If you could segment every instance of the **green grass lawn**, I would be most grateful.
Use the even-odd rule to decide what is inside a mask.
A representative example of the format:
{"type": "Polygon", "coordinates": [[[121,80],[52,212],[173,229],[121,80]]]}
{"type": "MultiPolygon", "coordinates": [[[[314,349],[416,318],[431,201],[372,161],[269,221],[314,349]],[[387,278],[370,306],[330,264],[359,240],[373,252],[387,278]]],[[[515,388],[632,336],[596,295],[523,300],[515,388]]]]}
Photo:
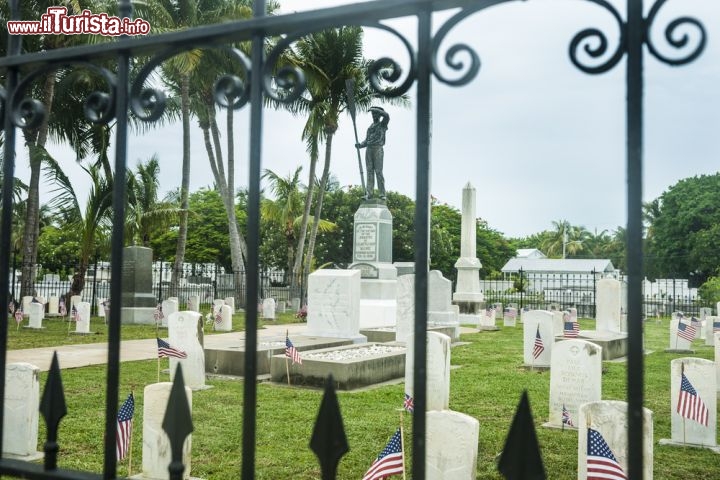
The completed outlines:
{"type": "MultiPolygon", "coordinates": [[[[548,479],[577,479],[577,431],[539,428],[548,418],[549,372],[528,371],[522,368],[522,327],[464,335],[460,340],[470,343],[452,348],[450,409],[478,418],[480,427],[477,479],[502,479],[496,471],[496,463],[522,391],[528,390],[548,479]]],[[[308,445],[322,394],[320,390],[263,383],[258,385],[256,475],[258,479],[319,479],[319,466],[308,445]]],[[[215,388],[193,393],[192,475],[213,480],[239,478],[242,422],[242,381],[209,379],[207,383],[215,388]]],[[[645,356],[646,406],[654,412],[655,467],[653,477],[657,480],[720,479],[720,456],[707,450],[658,446],[658,439],[670,437],[670,361],[681,355],[664,353],[668,343],[668,318],[646,324],[646,348],[654,352],[645,356]]],[[[104,389],[99,387],[105,378],[105,367],[86,367],[62,371],[68,410],[60,429],[60,466],[68,468],[97,471],[102,469],[104,389]]],[[[337,392],[351,451],[340,461],[338,479],[359,479],[396,429],[399,422],[404,385],[396,384],[355,392],[337,392]]],[[[122,363],[121,370],[120,402],[134,389],[137,404],[132,453],[132,475],[141,470],[143,387],[157,380],[157,360],[122,363]]],[[[625,400],[626,367],[624,363],[604,362],[603,399],[625,400]]],[[[42,332],[9,332],[13,344],[40,343],[40,337],[63,339],[62,333],[49,328],[42,332]],[[37,337],[32,340],[22,340],[26,335],[37,337]]],[[[156,331],[151,327],[123,326],[123,338],[152,338],[156,331]]],[[[697,357],[713,359],[713,349],[696,340],[697,357]]],[[[405,415],[406,444],[410,444],[411,418],[405,415]]],[[[105,334],[93,323],[92,328],[100,332],[93,340],[105,340],[105,334]]],[[[594,321],[581,320],[581,328],[594,328],[594,321]]],[[[120,465],[120,475],[127,475],[128,459],[120,465]]],[[[74,344],[89,337],[72,337],[74,344]]],[[[294,321],[291,315],[278,321],[294,321]]],[[[162,367],[167,369],[167,360],[163,359],[162,367]]]]}

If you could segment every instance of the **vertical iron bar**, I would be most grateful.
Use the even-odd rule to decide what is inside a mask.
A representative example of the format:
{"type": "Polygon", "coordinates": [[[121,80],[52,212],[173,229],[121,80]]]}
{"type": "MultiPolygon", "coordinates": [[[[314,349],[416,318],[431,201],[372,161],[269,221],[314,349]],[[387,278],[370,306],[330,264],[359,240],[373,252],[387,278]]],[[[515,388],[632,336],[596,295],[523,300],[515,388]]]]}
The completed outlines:
{"type": "Polygon", "coordinates": [[[418,480],[425,480],[426,430],[426,378],[427,308],[430,220],[430,184],[431,94],[431,11],[424,7],[418,14],[417,87],[416,137],[417,145],[416,172],[416,204],[414,224],[415,228],[414,240],[415,244],[415,289],[414,368],[413,377],[416,413],[413,417],[413,479],[418,480]]]}
{"type": "MultiPolygon", "coordinates": [[[[108,479],[115,479],[117,470],[116,441],[120,362],[120,339],[123,257],[126,190],[125,180],[127,159],[127,126],[129,66],[129,52],[123,51],[118,54],[118,63],[115,111],[116,119],[115,166],[113,188],[113,228],[111,244],[111,264],[110,317],[108,321],[108,359],[106,393],[106,406],[103,478],[108,479]]],[[[119,0],[119,13],[121,18],[129,18],[132,14],[131,0],[119,0]]],[[[123,36],[117,41],[124,42],[128,37],[123,36]]]]}
{"type": "MultiPolygon", "coordinates": [[[[15,91],[17,84],[19,71],[18,67],[10,67],[7,72],[6,85],[6,96],[4,108],[5,114],[3,121],[4,125],[3,185],[2,190],[2,210],[0,222],[0,251],[9,253],[11,240],[13,197],[13,184],[15,161],[15,146],[16,130],[11,120],[12,114],[12,108],[10,100],[15,91]]],[[[0,311],[7,319],[8,305],[7,291],[8,292],[9,255],[0,255],[0,311]]],[[[2,354],[0,354],[0,399],[5,399],[5,378],[7,347],[8,321],[2,321],[0,325],[0,347],[2,354]]],[[[21,50],[21,35],[8,35],[8,45],[7,56],[19,55],[21,50]]],[[[18,0],[10,0],[10,20],[20,20],[18,0]]],[[[4,415],[0,411],[0,439],[3,439],[4,415]]]]}
{"type": "Polygon", "coordinates": [[[643,263],[642,252],[642,182],[643,74],[643,43],[645,39],[645,25],[642,0],[629,0],[627,4],[627,86],[626,119],[627,137],[627,175],[628,189],[627,212],[628,218],[627,237],[628,287],[628,357],[627,379],[628,413],[628,477],[634,479],[643,479],[643,390],[644,386],[641,302],[641,284],[643,263]]]}
{"type": "Polygon", "coordinates": [[[97,277],[98,261],[99,257],[96,253],[95,260],[95,265],[94,270],[93,281],[91,301],[91,312],[94,311],[96,315],[99,315],[99,310],[97,307],[97,301],[96,303],[97,296],[96,292],[97,286],[97,277]]]}
{"type": "MultiPolygon", "coordinates": [[[[259,245],[260,176],[262,136],[262,87],[262,73],[264,32],[258,31],[253,34],[250,82],[250,139],[249,162],[248,231],[247,245],[248,255],[246,269],[247,278],[246,303],[245,365],[244,388],[243,417],[242,480],[254,480],[256,423],[256,406],[257,390],[256,383],[257,317],[259,245]]],[[[255,0],[253,6],[253,14],[255,18],[265,16],[265,0],[255,0]]]]}

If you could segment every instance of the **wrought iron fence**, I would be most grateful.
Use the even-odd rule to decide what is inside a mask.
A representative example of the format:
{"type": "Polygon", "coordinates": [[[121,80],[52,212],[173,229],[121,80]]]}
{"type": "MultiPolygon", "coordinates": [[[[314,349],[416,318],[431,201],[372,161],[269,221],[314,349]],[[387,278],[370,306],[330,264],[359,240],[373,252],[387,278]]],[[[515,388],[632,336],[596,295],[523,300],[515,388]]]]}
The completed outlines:
{"type": "MultiPolygon", "coordinates": [[[[42,74],[57,68],[86,67],[104,80],[105,89],[89,96],[85,110],[88,119],[104,125],[114,119],[115,176],[123,179],[127,170],[128,119],[130,112],[142,121],[156,121],[164,107],[164,94],[144,85],[145,78],[161,62],[185,50],[241,42],[251,43],[249,55],[231,50],[245,75],[221,77],[215,95],[218,105],[235,108],[250,105],[247,271],[246,299],[261,297],[259,258],[259,211],[264,96],[279,102],[295,101],[306,87],[302,71],[276,67],[282,50],[306,34],[346,24],[381,29],[399,38],[410,54],[410,63],[403,76],[399,64],[390,58],[378,59],[369,73],[373,87],[380,92],[381,78],[394,84],[384,95],[401,95],[414,86],[416,113],[416,206],[414,220],[415,273],[414,384],[416,397],[412,445],[413,479],[425,480],[426,434],[426,335],[429,237],[431,110],[431,79],[453,86],[463,86],[476,77],[480,64],[478,54],[466,44],[455,44],[443,51],[443,42],[456,25],[474,13],[516,0],[380,0],[309,12],[269,17],[263,0],[254,1],[252,19],[190,29],[141,38],[120,37],[114,42],[22,54],[20,36],[9,36],[7,54],[0,62],[6,85],[0,92],[4,134],[3,177],[0,252],[9,252],[12,223],[12,180],[14,175],[18,128],[37,126],[45,114],[40,102],[30,98],[32,83],[42,74]],[[383,20],[413,16],[417,31],[415,45],[383,20]],[[453,9],[437,29],[432,26],[432,12],[453,9]],[[130,62],[138,63],[149,57],[138,78],[130,78],[130,62]],[[438,67],[442,61],[460,75],[449,79],[438,67]],[[263,50],[271,38],[280,40],[267,56],[263,50]],[[100,60],[116,59],[111,71],[100,60]],[[466,55],[467,62],[459,62],[459,54],[466,55]]],[[[616,20],[620,39],[613,45],[604,31],[587,27],[570,39],[570,61],[581,71],[593,75],[609,71],[625,60],[626,78],[627,212],[628,323],[629,333],[627,372],[628,428],[628,479],[643,478],[643,417],[644,387],[642,325],[642,261],[643,59],[645,52],[666,65],[680,65],[693,61],[705,49],[705,28],[695,18],[681,17],[665,24],[663,39],[679,56],[668,57],[657,48],[650,33],[666,0],[656,0],[645,14],[643,0],[628,0],[625,16],[606,0],[587,0],[616,20]],[[699,30],[699,42],[689,46],[687,36],[677,36],[679,26],[699,30]]],[[[116,441],[120,340],[120,323],[112,320],[109,326],[105,416],[104,462],[102,474],[65,470],[57,466],[59,424],[66,411],[58,361],[54,359],[40,408],[48,426],[43,466],[5,458],[0,459],[0,474],[33,479],[66,478],[84,479],[117,478],[116,441]]],[[[310,446],[319,458],[323,479],[335,478],[337,464],[348,449],[332,385],[329,381],[310,446]]],[[[179,374],[170,399],[164,426],[171,440],[172,460],[169,469],[171,480],[182,478],[182,443],[193,429],[179,374]]],[[[110,298],[121,298],[126,184],[114,181],[110,298]]],[[[242,456],[241,477],[247,480],[255,478],[255,455],[257,383],[249,380],[243,386],[242,456]]],[[[257,310],[246,310],[245,377],[256,378],[257,310]]],[[[7,341],[7,321],[0,325],[0,398],[4,398],[4,382],[7,341]]],[[[9,291],[9,255],[0,255],[0,291],[9,291]]],[[[129,18],[132,13],[131,0],[118,0],[120,18],[129,18]]],[[[20,20],[19,0],[9,0],[11,20],[20,20]]],[[[120,319],[121,302],[111,302],[111,318],[120,319]]],[[[0,311],[6,311],[8,299],[1,296],[0,311]]]]}

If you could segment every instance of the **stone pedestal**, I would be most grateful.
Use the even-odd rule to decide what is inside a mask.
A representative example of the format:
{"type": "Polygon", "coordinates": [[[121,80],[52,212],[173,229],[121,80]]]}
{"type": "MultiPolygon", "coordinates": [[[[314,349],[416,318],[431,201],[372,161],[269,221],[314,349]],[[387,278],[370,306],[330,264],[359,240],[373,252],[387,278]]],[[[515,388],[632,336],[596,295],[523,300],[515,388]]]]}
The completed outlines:
{"type": "Polygon", "coordinates": [[[124,248],[123,255],[122,289],[121,304],[122,308],[121,315],[121,323],[154,324],[153,313],[158,301],[152,292],[152,249],[144,247],[132,246],[124,248]]]}
{"type": "Polygon", "coordinates": [[[357,270],[340,270],[320,269],[310,274],[308,284],[307,336],[346,338],[353,340],[353,343],[365,343],[367,338],[359,334],[360,296],[360,280],[361,272],[357,270]]]}
{"type": "Polygon", "coordinates": [[[363,203],[358,209],[354,217],[353,261],[349,269],[360,270],[361,276],[360,328],[370,328],[394,326],[396,322],[396,295],[397,269],[392,263],[392,216],[387,206],[375,199],[363,203]]]}

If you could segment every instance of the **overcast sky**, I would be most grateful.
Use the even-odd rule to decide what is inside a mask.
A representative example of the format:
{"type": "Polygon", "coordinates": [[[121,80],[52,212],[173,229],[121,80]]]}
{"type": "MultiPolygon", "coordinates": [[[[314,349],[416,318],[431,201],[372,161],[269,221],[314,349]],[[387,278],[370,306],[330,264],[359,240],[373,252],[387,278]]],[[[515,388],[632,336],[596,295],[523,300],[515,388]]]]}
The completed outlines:
{"type": "MultiPolygon", "coordinates": [[[[550,228],[552,220],[566,220],[594,231],[612,230],[625,225],[625,60],[602,75],[588,75],[575,68],[569,60],[568,47],[575,34],[591,26],[605,31],[614,50],[620,31],[610,14],[593,3],[577,0],[535,0],[496,6],[469,17],[454,29],[443,47],[459,42],[470,43],[482,60],[479,75],[467,86],[454,88],[433,80],[432,163],[431,193],[440,201],[460,207],[462,187],[469,182],[477,188],[477,215],[506,236],[524,236],[550,228]]],[[[720,149],[720,4],[715,0],[670,0],[663,8],[651,33],[658,49],[669,55],[677,54],[663,42],[665,24],[682,15],[696,16],[707,30],[707,46],[701,57],[689,65],[674,67],[661,63],[645,51],[645,111],[644,200],[652,200],[683,177],[717,173],[720,149]]],[[[410,108],[386,107],[391,117],[385,150],[385,174],[387,188],[415,197],[415,87],[408,92],[413,104],[410,108]]],[[[300,137],[304,121],[285,112],[264,111],[263,167],[285,176],[301,164],[307,165],[305,146],[300,137]]],[[[160,160],[163,192],[179,187],[182,154],[180,124],[132,137],[129,146],[129,166],[158,153],[160,160]]],[[[360,184],[351,119],[343,115],[333,146],[332,171],[343,185],[360,184]]],[[[366,58],[390,56],[406,66],[407,55],[396,38],[373,29],[365,29],[366,58]]],[[[193,120],[191,190],[213,184],[199,128],[193,120]]],[[[247,186],[248,111],[247,107],[236,114],[237,183],[247,186]]],[[[338,5],[351,2],[323,0],[281,0],[283,13],[338,5]]],[[[415,45],[414,18],[391,22],[415,45]]],[[[73,155],[60,147],[51,150],[69,170],[77,170],[73,155]]],[[[372,119],[368,113],[359,113],[358,128],[361,138],[372,119]]],[[[21,153],[17,175],[27,179],[26,155],[21,153]]],[[[610,1],[625,15],[625,0],[610,1]]],[[[438,29],[448,14],[434,18],[434,27],[438,29]]]]}

